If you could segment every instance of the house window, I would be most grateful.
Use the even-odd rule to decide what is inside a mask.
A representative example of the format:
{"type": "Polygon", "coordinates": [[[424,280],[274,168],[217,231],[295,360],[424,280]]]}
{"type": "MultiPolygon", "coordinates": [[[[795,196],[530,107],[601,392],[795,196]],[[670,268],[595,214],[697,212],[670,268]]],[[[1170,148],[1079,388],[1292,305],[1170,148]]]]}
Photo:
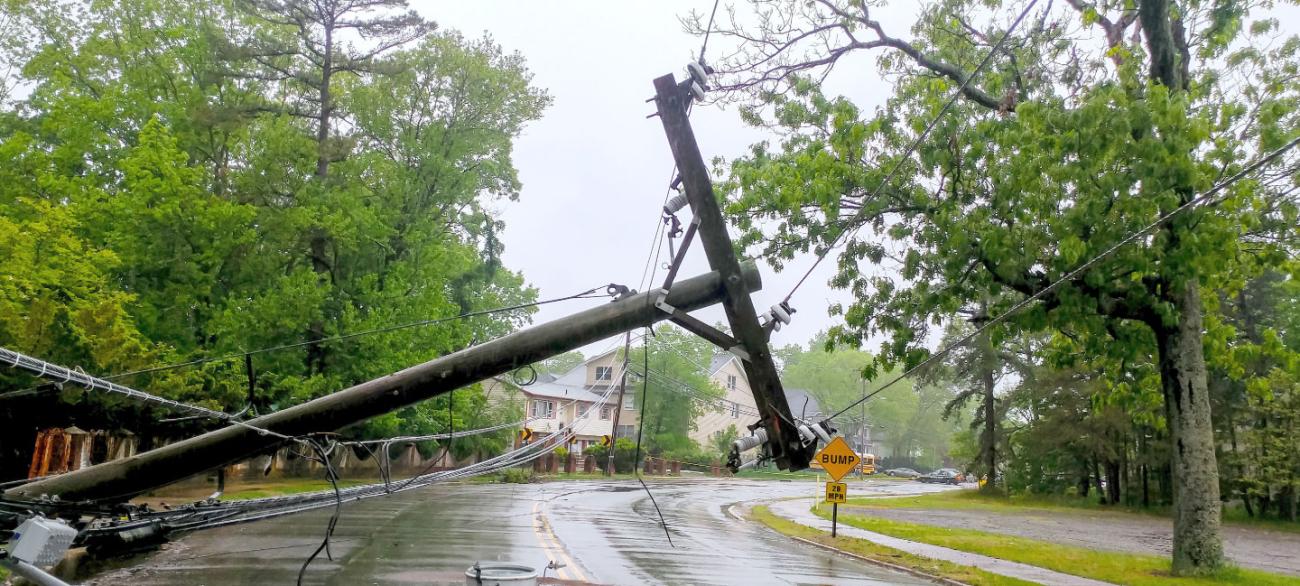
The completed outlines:
{"type": "Polygon", "coordinates": [[[602,381],[611,381],[613,368],[610,366],[597,366],[595,372],[595,380],[602,381]]]}
{"type": "Polygon", "coordinates": [[[739,403],[733,402],[731,404],[731,418],[739,418],[740,407],[739,403]]]}
{"type": "Polygon", "coordinates": [[[590,404],[584,403],[579,403],[579,417],[584,417],[588,412],[590,408],[590,404]]]}
{"type": "Polygon", "coordinates": [[[600,420],[609,420],[612,415],[612,407],[608,406],[602,406],[600,416],[600,420]]]}
{"type": "Polygon", "coordinates": [[[555,405],[553,401],[545,400],[534,400],[532,406],[531,417],[539,419],[550,419],[554,418],[554,413],[555,405]]]}
{"type": "Polygon", "coordinates": [[[623,398],[622,407],[625,410],[635,410],[635,393],[626,393],[623,398]]]}
{"type": "Polygon", "coordinates": [[[729,390],[735,390],[737,382],[737,377],[734,375],[728,375],[726,385],[729,390]]]}

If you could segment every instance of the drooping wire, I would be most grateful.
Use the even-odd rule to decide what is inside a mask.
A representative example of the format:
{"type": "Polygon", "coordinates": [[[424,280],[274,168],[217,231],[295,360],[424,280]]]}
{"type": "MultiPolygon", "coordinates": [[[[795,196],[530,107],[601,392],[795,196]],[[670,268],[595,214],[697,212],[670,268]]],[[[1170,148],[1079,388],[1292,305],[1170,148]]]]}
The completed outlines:
{"type": "MultiPolygon", "coordinates": [[[[640,472],[641,454],[641,447],[646,413],[648,386],[648,376],[642,376],[643,381],[640,406],[642,410],[642,416],[639,417],[637,438],[633,463],[635,476],[652,502],[668,541],[671,547],[675,548],[666,522],[651,491],[644,481],[640,472]]],[[[647,325],[647,331],[643,339],[643,373],[649,373],[649,349],[648,342],[650,334],[650,329],[647,325]]]]}
{"type": "Polygon", "coordinates": [[[1131,234],[1019,302],[998,316],[987,321],[978,328],[932,354],[920,363],[891,380],[881,387],[857,400],[828,418],[833,419],[862,403],[945,356],[984,332],[1022,310],[1031,303],[1041,298],[1061,285],[1076,278],[1121,248],[1148,234],[1173,217],[1203,202],[1267,164],[1275,160],[1288,151],[1300,144],[1299,136],[1279,148],[1261,157],[1251,164],[1176,208],[1160,216],[1139,230],[1131,234]]]}
{"type": "Polygon", "coordinates": [[[335,508],[328,522],[325,534],[320,545],[310,554],[301,567],[297,577],[297,585],[301,586],[307,568],[322,551],[326,552],[327,558],[333,561],[332,553],[330,549],[330,539],[336,527],[341,511],[342,497],[338,484],[338,476],[329,457],[329,453],[313,439],[308,439],[307,444],[312,448],[320,462],[325,466],[327,475],[335,496],[335,508]]]}
{"type": "Polygon", "coordinates": [[[79,370],[62,366],[8,349],[0,347],[0,358],[15,368],[23,369],[38,377],[56,381],[60,383],[71,383],[93,390],[97,390],[120,395],[142,402],[151,403],[178,410],[186,411],[253,430],[260,434],[273,436],[279,439],[290,440],[290,436],[247,423],[227,413],[161,397],[89,375],[79,370]]]}
{"type": "MultiPolygon", "coordinates": [[[[863,200],[864,204],[854,216],[846,224],[854,224],[867,210],[865,203],[875,199],[890,182],[969,85],[992,60],[993,56],[1000,51],[1007,40],[1039,0],[1030,0],[1007,30],[998,40],[970,75],[966,77],[924,129],[907,147],[902,155],[868,196],[863,200]]],[[[836,246],[846,234],[854,235],[862,226],[841,230],[824,249],[818,254],[813,263],[786,295],[782,301],[788,303],[799,288],[836,246]]]]}

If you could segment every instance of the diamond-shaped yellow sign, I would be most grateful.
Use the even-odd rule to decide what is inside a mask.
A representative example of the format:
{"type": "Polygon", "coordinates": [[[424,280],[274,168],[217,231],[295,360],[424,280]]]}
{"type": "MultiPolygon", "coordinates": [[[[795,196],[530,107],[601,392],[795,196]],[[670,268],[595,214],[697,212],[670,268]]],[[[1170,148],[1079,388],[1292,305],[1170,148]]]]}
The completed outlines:
{"type": "Polygon", "coordinates": [[[829,444],[816,454],[814,458],[829,474],[837,482],[844,476],[858,465],[860,458],[845,441],[842,437],[835,437],[829,444]]]}

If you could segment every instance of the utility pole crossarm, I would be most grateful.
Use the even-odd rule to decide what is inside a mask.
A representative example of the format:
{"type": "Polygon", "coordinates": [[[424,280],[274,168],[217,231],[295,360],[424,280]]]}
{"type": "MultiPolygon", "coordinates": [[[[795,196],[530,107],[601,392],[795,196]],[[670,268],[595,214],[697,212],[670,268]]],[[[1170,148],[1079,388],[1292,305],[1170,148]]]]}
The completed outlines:
{"type": "Polygon", "coordinates": [[[781,469],[794,470],[806,468],[816,446],[803,446],[768,347],[767,336],[760,324],[749,292],[744,286],[740,265],[715,195],[707,167],[697,145],[687,112],[691,93],[670,74],[654,80],[657,109],[676,163],[688,201],[699,227],[698,232],[711,269],[720,275],[725,294],[722,303],[737,346],[743,351],[742,363],[769,439],[768,444],[771,454],[781,469]]]}

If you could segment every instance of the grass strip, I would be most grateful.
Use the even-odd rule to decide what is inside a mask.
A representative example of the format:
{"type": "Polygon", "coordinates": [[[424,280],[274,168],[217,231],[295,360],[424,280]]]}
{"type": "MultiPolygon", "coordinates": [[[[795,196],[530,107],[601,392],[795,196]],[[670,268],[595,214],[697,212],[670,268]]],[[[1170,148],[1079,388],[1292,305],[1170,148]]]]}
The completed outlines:
{"type": "MultiPolygon", "coordinates": [[[[1131,507],[1099,504],[1096,499],[1066,496],[1016,495],[1010,497],[984,494],[976,490],[960,490],[905,497],[873,498],[850,498],[847,504],[875,508],[914,508],[960,510],[977,510],[999,512],[1052,511],[1071,512],[1085,511],[1096,513],[1122,515],[1142,515],[1169,518],[1170,514],[1167,508],[1160,507],[1150,508],[1131,507]]],[[[1249,517],[1241,507],[1231,507],[1224,510],[1223,517],[1224,524],[1261,529],[1300,533],[1300,523],[1278,519],[1249,517]]]]}
{"type": "MultiPolygon", "coordinates": [[[[1256,586],[1300,586],[1299,578],[1234,567],[1226,568],[1212,575],[1196,577],[1176,577],[1171,574],[1169,558],[1119,552],[1101,551],[1014,536],[979,531],[902,522],[888,519],[847,514],[841,510],[839,522],[856,527],[899,538],[1031,565],[1060,572],[1118,584],[1149,586],[1251,585],[1256,586]]],[[[824,518],[830,518],[830,507],[816,507],[814,513],[824,518]]]]}
{"type": "Polygon", "coordinates": [[[975,586],[1021,586],[1033,583],[992,573],[976,568],[918,556],[876,544],[866,540],[847,537],[831,538],[828,533],[787,520],[774,514],[766,506],[757,506],[751,509],[751,518],[784,535],[800,538],[868,559],[904,567],[927,574],[975,586]]]}

